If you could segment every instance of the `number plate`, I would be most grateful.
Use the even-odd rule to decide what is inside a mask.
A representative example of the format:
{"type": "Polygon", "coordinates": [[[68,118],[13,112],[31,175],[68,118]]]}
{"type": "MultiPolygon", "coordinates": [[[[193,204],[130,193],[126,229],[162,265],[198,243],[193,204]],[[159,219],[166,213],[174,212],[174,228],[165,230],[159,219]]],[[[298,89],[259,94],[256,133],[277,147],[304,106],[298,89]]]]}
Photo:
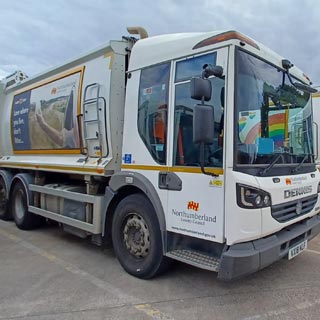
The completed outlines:
{"type": "Polygon", "coordinates": [[[299,254],[306,249],[307,249],[307,240],[306,240],[302,242],[289,249],[288,256],[288,258],[289,260],[293,258],[299,254]]]}

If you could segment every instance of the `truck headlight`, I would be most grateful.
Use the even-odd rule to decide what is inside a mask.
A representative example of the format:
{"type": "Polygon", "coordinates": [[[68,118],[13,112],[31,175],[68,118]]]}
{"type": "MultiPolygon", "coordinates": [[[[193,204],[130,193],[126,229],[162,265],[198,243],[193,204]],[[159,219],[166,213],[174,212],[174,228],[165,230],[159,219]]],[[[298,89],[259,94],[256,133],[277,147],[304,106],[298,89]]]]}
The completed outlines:
{"type": "Polygon", "coordinates": [[[238,206],[244,208],[249,209],[253,209],[267,207],[271,206],[271,197],[269,193],[262,190],[245,185],[241,184],[237,184],[236,186],[237,190],[236,189],[237,197],[237,202],[238,206]]]}

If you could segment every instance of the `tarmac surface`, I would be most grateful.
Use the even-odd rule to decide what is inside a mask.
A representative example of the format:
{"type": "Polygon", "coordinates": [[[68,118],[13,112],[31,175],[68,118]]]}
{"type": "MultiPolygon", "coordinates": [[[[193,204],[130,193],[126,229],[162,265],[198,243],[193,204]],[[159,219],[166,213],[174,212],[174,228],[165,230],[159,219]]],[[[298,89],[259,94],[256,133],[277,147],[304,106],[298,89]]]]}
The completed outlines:
{"type": "Polygon", "coordinates": [[[121,267],[114,255],[112,249],[102,249],[93,245],[87,240],[80,239],[64,232],[54,225],[31,231],[22,231],[16,228],[15,223],[0,221],[0,319],[46,320],[95,319],[152,319],[178,320],[207,319],[239,319],[244,320],[277,319],[320,319],[320,235],[308,244],[308,249],[290,261],[284,259],[269,267],[247,278],[232,282],[222,282],[217,280],[216,274],[176,262],[167,273],[155,279],[146,281],[137,279],[127,274],[121,267]]]}

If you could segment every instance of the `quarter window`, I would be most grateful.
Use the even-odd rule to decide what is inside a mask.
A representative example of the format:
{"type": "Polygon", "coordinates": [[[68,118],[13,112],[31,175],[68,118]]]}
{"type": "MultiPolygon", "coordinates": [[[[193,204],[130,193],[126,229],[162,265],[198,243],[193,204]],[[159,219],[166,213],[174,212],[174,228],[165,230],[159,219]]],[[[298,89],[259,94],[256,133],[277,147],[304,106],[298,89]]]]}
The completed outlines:
{"type": "Polygon", "coordinates": [[[201,73],[204,65],[209,64],[215,65],[216,63],[216,53],[209,53],[211,54],[207,54],[200,56],[194,57],[190,59],[190,58],[177,62],[176,67],[176,73],[175,82],[177,82],[189,79],[196,76],[201,76],[201,73]]]}

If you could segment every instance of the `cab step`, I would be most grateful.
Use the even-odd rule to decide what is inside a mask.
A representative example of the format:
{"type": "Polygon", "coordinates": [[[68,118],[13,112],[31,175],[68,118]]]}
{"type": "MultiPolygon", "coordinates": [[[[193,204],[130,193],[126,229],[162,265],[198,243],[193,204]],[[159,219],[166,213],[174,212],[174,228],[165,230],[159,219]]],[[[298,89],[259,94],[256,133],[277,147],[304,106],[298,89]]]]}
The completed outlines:
{"type": "Polygon", "coordinates": [[[182,249],[184,250],[177,250],[171,251],[166,253],[166,256],[179,261],[207,270],[212,271],[218,272],[219,268],[220,260],[218,259],[196,251],[188,250],[182,249]]]}

